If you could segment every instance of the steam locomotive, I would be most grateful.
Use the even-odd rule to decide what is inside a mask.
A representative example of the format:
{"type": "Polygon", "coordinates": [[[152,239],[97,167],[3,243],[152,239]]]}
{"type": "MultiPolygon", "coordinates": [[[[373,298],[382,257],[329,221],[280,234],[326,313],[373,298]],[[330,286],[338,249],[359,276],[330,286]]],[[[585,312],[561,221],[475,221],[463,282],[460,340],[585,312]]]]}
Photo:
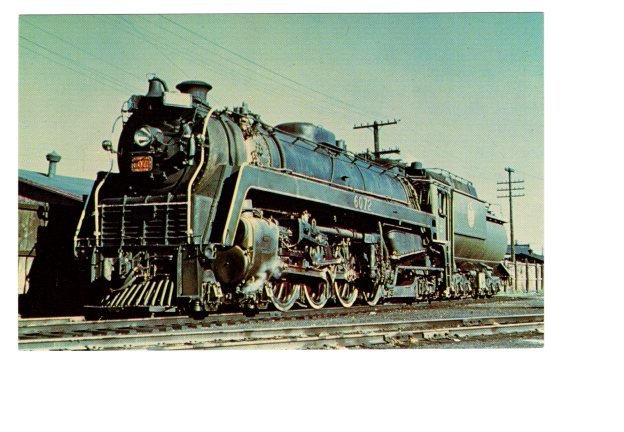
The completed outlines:
{"type": "Polygon", "coordinates": [[[116,151],[109,140],[102,145],[117,155],[119,173],[100,172],[85,206],[75,237],[76,255],[90,267],[90,309],[111,312],[122,311],[179,312],[200,316],[230,304],[251,313],[270,306],[285,312],[297,304],[319,310],[329,303],[350,307],[359,300],[373,306],[382,301],[417,301],[494,295],[508,274],[501,264],[507,245],[504,222],[490,211],[487,203],[479,199],[472,183],[444,170],[424,168],[419,162],[406,164],[370,153],[354,154],[332,132],[310,123],[286,123],[270,127],[245,106],[218,110],[206,101],[211,85],[200,81],[184,81],[171,92],[163,80],[152,76],[146,95],[133,95],[123,107],[123,127],[116,151]]]}

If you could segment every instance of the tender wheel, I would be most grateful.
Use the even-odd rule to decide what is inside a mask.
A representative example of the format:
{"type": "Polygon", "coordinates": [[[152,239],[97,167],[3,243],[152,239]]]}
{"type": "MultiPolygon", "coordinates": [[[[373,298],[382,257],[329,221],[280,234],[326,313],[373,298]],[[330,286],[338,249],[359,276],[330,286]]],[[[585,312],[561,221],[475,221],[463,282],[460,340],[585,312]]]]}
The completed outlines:
{"type": "Polygon", "coordinates": [[[472,287],[471,284],[469,280],[465,279],[463,283],[463,293],[462,297],[466,298],[470,296],[471,296],[472,291],[472,287]]]}
{"type": "Polygon", "coordinates": [[[303,289],[308,305],[314,309],[320,309],[324,307],[327,302],[329,298],[329,292],[328,285],[327,281],[318,281],[303,285],[303,289]]]}
{"type": "Polygon", "coordinates": [[[485,295],[486,298],[491,298],[493,294],[493,285],[492,281],[488,279],[486,282],[485,295]]]}
{"type": "Polygon", "coordinates": [[[462,278],[459,274],[454,276],[453,284],[453,288],[452,299],[459,299],[463,297],[464,286],[462,278]]]}
{"type": "Polygon", "coordinates": [[[470,292],[473,299],[478,299],[481,297],[481,293],[478,287],[478,284],[476,280],[471,280],[470,283],[470,292]]]}
{"type": "Polygon", "coordinates": [[[500,292],[501,288],[501,284],[498,280],[494,283],[493,292],[494,295],[500,292]]]}
{"type": "Polygon", "coordinates": [[[353,282],[341,281],[337,281],[334,285],[335,289],[335,293],[337,298],[339,302],[343,307],[348,308],[352,306],[356,302],[358,295],[358,290],[353,282]]]}
{"type": "Polygon", "coordinates": [[[285,312],[291,309],[299,297],[300,292],[299,285],[284,280],[280,280],[270,284],[266,284],[266,289],[267,295],[276,309],[285,312]]]}
{"type": "Polygon", "coordinates": [[[382,286],[379,284],[375,284],[368,289],[361,290],[362,297],[367,304],[371,306],[374,306],[378,304],[382,296],[382,286]]]}

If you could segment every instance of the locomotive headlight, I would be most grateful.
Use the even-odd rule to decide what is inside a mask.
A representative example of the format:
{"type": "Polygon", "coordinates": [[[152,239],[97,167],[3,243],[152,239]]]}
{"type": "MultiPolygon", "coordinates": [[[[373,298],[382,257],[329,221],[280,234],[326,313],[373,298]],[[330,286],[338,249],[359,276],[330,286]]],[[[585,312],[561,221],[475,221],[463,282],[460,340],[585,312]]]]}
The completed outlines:
{"type": "Polygon", "coordinates": [[[134,135],[134,143],[140,147],[144,147],[152,143],[154,137],[151,130],[148,126],[144,126],[137,130],[134,135]]]}

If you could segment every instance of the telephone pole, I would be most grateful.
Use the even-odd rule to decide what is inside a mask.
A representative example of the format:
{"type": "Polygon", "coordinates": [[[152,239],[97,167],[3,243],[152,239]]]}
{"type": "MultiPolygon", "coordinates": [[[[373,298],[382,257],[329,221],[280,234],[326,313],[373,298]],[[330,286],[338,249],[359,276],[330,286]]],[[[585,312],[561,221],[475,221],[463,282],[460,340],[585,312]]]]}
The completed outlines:
{"type": "Polygon", "coordinates": [[[498,196],[498,198],[509,198],[510,229],[512,262],[514,270],[514,291],[517,290],[517,271],[515,251],[514,231],[513,214],[513,198],[525,196],[524,194],[519,194],[513,191],[523,191],[525,187],[513,187],[514,185],[524,183],[524,180],[512,180],[512,173],[516,171],[510,167],[506,167],[505,170],[508,174],[508,181],[498,182],[496,183],[500,185],[506,185],[507,188],[497,189],[497,191],[507,192],[507,195],[498,196]]]}
{"type": "Polygon", "coordinates": [[[386,154],[399,153],[399,149],[394,149],[380,150],[379,135],[379,128],[385,126],[397,124],[400,120],[395,119],[392,121],[375,121],[371,124],[361,124],[358,126],[356,125],[352,128],[355,129],[372,128],[374,135],[374,150],[373,154],[376,160],[380,156],[386,154]]]}

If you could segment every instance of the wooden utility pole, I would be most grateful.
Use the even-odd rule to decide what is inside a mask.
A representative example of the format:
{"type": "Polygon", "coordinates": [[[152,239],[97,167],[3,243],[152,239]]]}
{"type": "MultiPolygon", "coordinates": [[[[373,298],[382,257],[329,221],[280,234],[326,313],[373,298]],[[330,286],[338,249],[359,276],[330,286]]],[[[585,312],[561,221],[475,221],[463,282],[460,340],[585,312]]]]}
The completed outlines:
{"type": "Polygon", "coordinates": [[[371,124],[361,124],[358,126],[356,125],[352,128],[355,129],[372,128],[374,135],[374,150],[373,154],[376,159],[385,154],[395,153],[399,153],[398,149],[380,150],[379,132],[379,128],[385,126],[397,124],[400,120],[396,119],[392,121],[375,121],[371,124]]]}
{"type": "Polygon", "coordinates": [[[497,198],[509,198],[510,229],[511,245],[511,254],[514,271],[514,291],[517,290],[517,271],[515,251],[514,226],[513,217],[513,198],[525,196],[524,194],[518,194],[513,191],[521,191],[525,189],[524,187],[513,187],[514,184],[519,184],[524,183],[524,180],[512,180],[512,173],[516,171],[510,167],[506,167],[505,170],[508,174],[508,181],[498,182],[496,183],[500,185],[506,185],[506,188],[498,189],[496,190],[499,191],[507,192],[507,195],[499,196],[497,198]]]}

